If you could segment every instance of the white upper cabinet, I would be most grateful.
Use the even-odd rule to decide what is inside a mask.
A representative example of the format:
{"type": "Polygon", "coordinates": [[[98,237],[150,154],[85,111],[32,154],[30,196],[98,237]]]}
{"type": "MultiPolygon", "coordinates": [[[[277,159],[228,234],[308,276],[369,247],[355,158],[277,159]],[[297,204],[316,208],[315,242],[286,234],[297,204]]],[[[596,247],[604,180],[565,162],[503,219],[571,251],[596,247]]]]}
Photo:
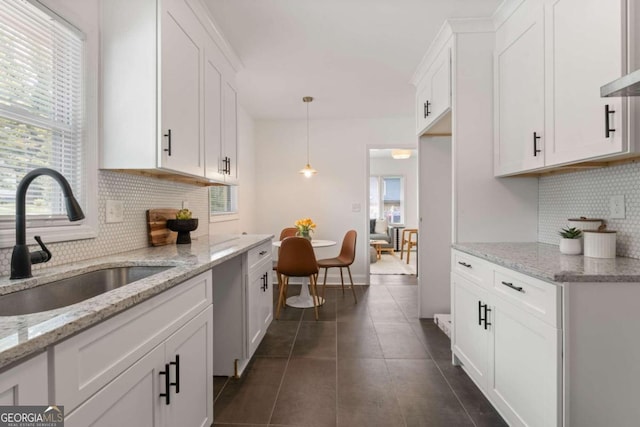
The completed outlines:
{"type": "Polygon", "coordinates": [[[199,25],[195,17],[182,0],[162,0],[161,39],[160,47],[161,51],[161,115],[162,149],[160,163],[161,167],[204,177],[203,146],[200,137],[200,87],[201,61],[203,57],[203,37],[196,31],[199,25]]]}
{"type": "MultiPolygon", "coordinates": [[[[159,176],[182,176],[194,181],[205,182],[227,182],[219,159],[226,140],[232,137],[235,145],[237,137],[235,90],[232,104],[225,102],[225,86],[235,79],[234,64],[227,59],[234,55],[220,49],[216,39],[219,35],[206,18],[206,8],[197,0],[141,0],[134,2],[123,0],[101,0],[101,39],[103,98],[103,136],[101,168],[144,172],[159,176]],[[227,130],[225,115],[233,118],[233,130],[227,130]]],[[[232,166],[238,162],[234,153],[232,166]]]]}
{"type": "Polygon", "coordinates": [[[440,52],[419,82],[416,94],[416,130],[418,135],[420,135],[440,119],[451,107],[451,48],[447,45],[440,52]]]}
{"type": "Polygon", "coordinates": [[[625,74],[623,66],[625,39],[623,24],[626,14],[623,8],[624,0],[545,0],[545,13],[547,50],[545,58],[547,82],[547,103],[546,116],[547,138],[546,165],[554,165],[626,151],[626,140],[623,129],[623,98],[600,98],[601,86],[625,74]],[[607,121],[609,129],[615,129],[606,133],[607,121]],[[611,114],[604,114],[607,107],[611,114]]]}
{"type": "Polygon", "coordinates": [[[494,106],[495,110],[494,157],[495,174],[499,175],[544,167],[544,47],[543,8],[541,2],[531,1],[524,3],[496,32],[495,69],[495,95],[494,106]]]}
{"type": "Polygon", "coordinates": [[[237,128],[237,93],[235,89],[229,82],[225,82],[223,97],[223,109],[224,137],[222,146],[221,157],[223,164],[223,171],[225,174],[225,182],[232,183],[236,183],[238,178],[238,160],[237,147],[238,143],[237,139],[238,135],[237,128]]]}
{"type": "Polygon", "coordinates": [[[495,66],[495,103],[494,168],[496,176],[508,175],[555,168],[563,165],[624,155],[632,151],[627,130],[627,100],[623,98],[600,98],[600,87],[626,73],[626,53],[627,37],[624,24],[627,14],[624,0],[526,0],[519,3],[505,21],[500,24],[496,33],[495,66]]]}
{"type": "Polygon", "coordinates": [[[205,59],[204,82],[204,135],[206,148],[206,177],[220,181],[224,181],[224,176],[220,161],[220,155],[222,151],[222,74],[208,50],[205,59]]]}

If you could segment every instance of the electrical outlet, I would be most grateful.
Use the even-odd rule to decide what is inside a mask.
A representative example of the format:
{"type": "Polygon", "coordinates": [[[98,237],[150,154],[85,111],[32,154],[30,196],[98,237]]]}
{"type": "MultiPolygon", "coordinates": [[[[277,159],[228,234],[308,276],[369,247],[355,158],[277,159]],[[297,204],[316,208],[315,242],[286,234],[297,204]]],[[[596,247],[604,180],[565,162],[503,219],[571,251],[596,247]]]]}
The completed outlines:
{"type": "Polygon", "coordinates": [[[119,223],[123,222],[124,218],[124,207],[122,201],[108,200],[106,202],[106,217],[105,219],[106,223],[119,223]]]}
{"type": "Polygon", "coordinates": [[[182,209],[189,209],[189,201],[183,200],[182,203],[182,209]]]}
{"type": "Polygon", "coordinates": [[[610,213],[609,217],[616,219],[625,219],[625,199],[624,195],[620,195],[616,196],[610,196],[610,213]]]}

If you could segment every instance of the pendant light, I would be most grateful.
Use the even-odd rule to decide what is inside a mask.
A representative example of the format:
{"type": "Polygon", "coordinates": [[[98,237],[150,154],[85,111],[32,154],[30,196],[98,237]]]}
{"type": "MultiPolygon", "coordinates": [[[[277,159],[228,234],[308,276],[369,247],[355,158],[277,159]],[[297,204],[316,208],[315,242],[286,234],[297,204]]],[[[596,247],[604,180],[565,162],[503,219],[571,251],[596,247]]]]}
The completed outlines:
{"type": "Polygon", "coordinates": [[[309,178],[318,172],[310,166],[309,155],[309,103],[313,101],[313,97],[303,97],[303,102],[307,103],[307,159],[306,166],[298,172],[305,176],[305,177],[309,178]]]}

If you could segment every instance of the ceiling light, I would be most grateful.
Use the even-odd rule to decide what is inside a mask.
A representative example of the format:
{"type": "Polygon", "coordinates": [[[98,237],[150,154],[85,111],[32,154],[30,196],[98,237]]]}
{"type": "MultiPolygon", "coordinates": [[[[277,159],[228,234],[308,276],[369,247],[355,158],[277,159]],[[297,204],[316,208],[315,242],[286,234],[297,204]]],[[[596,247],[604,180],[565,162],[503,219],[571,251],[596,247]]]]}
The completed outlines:
{"type": "Polygon", "coordinates": [[[393,149],[391,153],[392,158],[395,159],[407,159],[411,157],[411,150],[397,149],[393,149]]]}
{"type": "Polygon", "coordinates": [[[303,97],[303,102],[307,103],[307,159],[306,166],[298,172],[308,178],[318,173],[317,171],[310,166],[309,155],[309,103],[313,101],[313,97],[303,97]]]}

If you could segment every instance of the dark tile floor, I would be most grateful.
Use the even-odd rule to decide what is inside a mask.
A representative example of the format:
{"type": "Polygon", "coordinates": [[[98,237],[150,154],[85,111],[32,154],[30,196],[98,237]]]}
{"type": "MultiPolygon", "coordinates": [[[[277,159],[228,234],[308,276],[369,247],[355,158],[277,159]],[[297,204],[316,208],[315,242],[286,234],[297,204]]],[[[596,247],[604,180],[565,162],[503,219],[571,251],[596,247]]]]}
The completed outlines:
{"type": "MultiPolygon", "coordinates": [[[[504,422],[461,368],[451,365],[450,341],[430,319],[418,319],[416,280],[414,276],[380,276],[371,276],[371,286],[357,286],[358,303],[354,304],[350,290],[343,295],[340,289],[328,288],[325,305],[320,309],[320,320],[315,322],[312,309],[286,308],[278,321],[274,320],[242,378],[214,377],[215,404],[214,413],[215,426],[342,426],[346,427],[367,426],[505,426],[504,422]]],[[[299,291],[291,286],[290,295],[299,291]]]]}

